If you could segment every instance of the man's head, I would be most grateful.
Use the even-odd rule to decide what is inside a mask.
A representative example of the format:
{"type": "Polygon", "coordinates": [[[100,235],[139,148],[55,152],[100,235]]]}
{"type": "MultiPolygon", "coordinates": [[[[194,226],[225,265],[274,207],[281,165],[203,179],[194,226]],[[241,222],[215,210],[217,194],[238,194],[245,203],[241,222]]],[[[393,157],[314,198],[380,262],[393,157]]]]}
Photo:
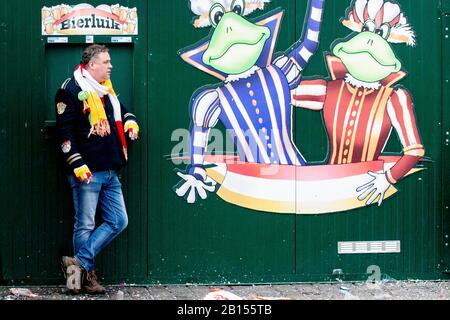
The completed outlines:
{"type": "Polygon", "coordinates": [[[111,78],[110,77],[112,67],[109,53],[109,49],[103,45],[93,44],[85,49],[82,56],[81,63],[85,68],[97,82],[101,83],[111,78]]]}

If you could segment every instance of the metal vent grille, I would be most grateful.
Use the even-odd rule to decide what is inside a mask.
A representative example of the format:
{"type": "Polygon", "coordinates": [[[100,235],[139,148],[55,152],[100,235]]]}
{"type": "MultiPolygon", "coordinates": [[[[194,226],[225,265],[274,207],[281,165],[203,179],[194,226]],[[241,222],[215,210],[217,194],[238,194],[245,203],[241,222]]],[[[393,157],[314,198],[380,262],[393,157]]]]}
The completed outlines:
{"type": "Polygon", "coordinates": [[[338,242],[338,254],[354,254],[375,253],[400,253],[400,241],[357,241],[355,242],[338,242]]]}

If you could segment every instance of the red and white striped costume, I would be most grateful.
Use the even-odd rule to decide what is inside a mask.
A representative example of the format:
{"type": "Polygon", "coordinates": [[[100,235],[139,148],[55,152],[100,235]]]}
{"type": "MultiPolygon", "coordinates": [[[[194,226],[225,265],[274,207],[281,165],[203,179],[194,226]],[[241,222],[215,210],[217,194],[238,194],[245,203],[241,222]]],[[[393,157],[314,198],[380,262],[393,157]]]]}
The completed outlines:
{"type": "Polygon", "coordinates": [[[403,71],[392,74],[381,81],[378,89],[370,89],[364,86],[356,87],[344,79],[348,73],[346,68],[340,59],[334,56],[327,56],[327,62],[332,81],[322,79],[302,81],[296,89],[292,91],[292,104],[296,106],[314,110],[322,110],[330,145],[329,150],[329,164],[344,164],[377,160],[389,138],[392,128],[395,129],[403,146],[403,155],[400,159],[386,174],[388,180],[392,185],[400,179],[415,166],[418,161],[424,154],[424,149],[417,129],[412,100],[407,90],[403,88],[395,88],[391,87],[406,75],[403,71]]]}

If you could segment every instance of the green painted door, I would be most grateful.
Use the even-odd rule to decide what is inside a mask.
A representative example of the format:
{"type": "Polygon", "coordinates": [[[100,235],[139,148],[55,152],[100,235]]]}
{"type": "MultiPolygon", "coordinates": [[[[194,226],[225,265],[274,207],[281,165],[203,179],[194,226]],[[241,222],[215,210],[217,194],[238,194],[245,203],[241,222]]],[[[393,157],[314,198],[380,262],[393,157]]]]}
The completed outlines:
{"type": "MultiPolygon", "coordinates": [[[[2,204],[0,230],[0,283],[12,284],[29,283],[39,284],[64,282],[59,266],[61,255],[72,254],[73,212],[70,189],[58,159],[58,148],[54,136],[54,97],[57,89],[66,78],[70,77],[80,60],[82,49],[86,44],[75,43],[63,44],[47,44],[40,31],[42,6],[59,6],[60,1],[8,1],[0,3],[0,57],[4,68],[0,74],[1,106],[1,120],[1,159],[0,163],[3,183],[0,183],[2,204]]],[[[142,132],[140,142],[131,146],[129,152],[131,165],[121,173],[130,221],[128,229],[97,260],[97,267],[102,274],[111,276],[110,279],[125,281],[130,278],[147,279],[147,222],[148,218],[146,185],[147,167],[147,52],[146,23],[147,1],[126,1],[123,5],[138,8],[143,17],[140,21],[143,38],[137,38],[134,44],[109,44],[113,65],[112,82],[121,100],[138,117],[142,132]]],[[[105,1],[90,1],[95,7],[105,1]]]]}
{"type": "MultiPolygon", "coordinates": [[[[155,204],[154,213],[149,216],[149,280],[173,283],[236,283],[286,281],[295,274],[295,215],[263,214],[226,203],[214,194],[210,195],[207,200],[190,206],[171,189],[180,179],[174,171],[175,167],[183,171],[187,165],[176,166],[168,159],[173,147],[182,139],[178,132],[188,132],[191,122],[189,104],[192,95],[199,88],[208,84],[219,83],[218,79],[212,77],[186,64],[177,54],[180,49],[192,45],[208,35],[210,28],[196,29],[190,23],[194,15],[189,9],[188,2],[160,2],[149,8],[148,20],[165,33],[149,32],[149,76],[150,136],[153,142],[150,154],[150,169],[148,196],[150,203],[155,204]],[[171,12],[171,15],[161,15],[161,12],[171,12]]],[[[271,3],[266,11],[280,7],[285,8],[285,16],[282,23],[280,37],[277,46],[278,51],[286,49],[296,40],[296,25],[303,23],[303,11],[299,23],[294,2],[286,0],[271,3]]],[[[258,17],[257,12],[250,17],[258,17]]]]}
{"type": "MultiPolygon", "coordinates": [[[[401,191],[392,198],[384,201],[381,207],[374,206],[333,214],[296,217],[296,278],[304,280],[368,279],[367,269],[371,266],[378,266],[383,278],[434,278],[442,276],[442,266],[440,261],[442,242],[442,207],[443,191],[441,185],[442,168],[446,167],[441,165],[442,147],[442,116],[445,109],[441,102],[442,89],[440,84],[443,65],[441,61],[441,43],[439,1],[399,1],[402,10],[407,16],[417,35],[417,45],[414,47],[398,44],[391,45],[409,75],[399,83],[411,93],[421,138],[426,150],[426,157],[432,161],[425,164],[426,170],[400,181],[396,186],[401,191]],[[369,242],[372,241],[400,241],[400,253],[367,254],[338,254],[338,242],[369,242]]],[[[327,138],[319,115],[315,112],[297,109],[297,143],[305,152],[305,157],[314,161],[323,161],[327,155],[327,138]]],[[[346,1],[326,2],[325,14],[320,51],[330,52],[333,41],[348,37],[351,33],[340,22],[350,2],[346,1]]],[[[305,76],[326,75],[324,56],[317,54],[306,71],[305,76]]],[[[393,130],[385,149],[386,153],[401,154],[402,148],[397,133],[393,130]]]]}
{"type": "MultiPolygon", "coordinates": [[[[443,76],[442,80],[443,86],[443,105],[442,142],[443,147],[442,158],[442,163],[445,164],[449,163],[450,159],[450,113],[449,109],[450,103],[450,67],[448,63],[450,56],[450,2],[446,1],[445,11],[442,17],[443,19],[442,27],[443,53],[442,57],[443,65],[443,76]]],[[[449,191],[450,179],[449,165],[444,165],[442,173],[443,203],[442,213],[443,211],[443,233],[442,240],[443,260],[442,258],[444,272],[450,275],[450,195],[449,191]]]]}
{"type": "MultiPolygon", "coordinates": [[[[45,47],[46,84],[47,110],[47,120],[51,121],[55,119],[54,100],[54,96],[57,90],[66,79],[73,73],[75,67],[80,62],[80,58],[84,49],[88,45],[84,44],[47,44],[45,47]]],[[[134,84],[133,79],[133,44],[122,45],[118,44],[109,44],[111,60],[113,64],[113,71],[115,76],[114,83],[114,87],[120,97],[122,103],[127,106],[133,105],[133,101],[132,97],[134,84]]]]}
{"type": "MultiPolygon", "coordinates": [[[[170,156],[173,147],[182,139],[176,130],[188,130],[190,119],[189,100],[196,89],[208,84],[217,83],[215,79],[191,67],[175,56],[177,50],[200,40],[208,34],[209,29],[195,29],[187,23],[192,15],[188,8],[184,10],[174,4],[166,4],[160,9],[176,13],[175,18],[156,17],[156,12],[149,12],[150,20],[154,19],[164,29],[169,29],[172,38],[149,34],[150,46],[153,50],[149,73],[159,75],[150,86],[149,101],[155,101],[154,126],[150,124],[151,136],[162,143],[157,145],[150,163],[161,170],[151,172],[151,181],[159,181],[163,184],[150,186],[149,199],[159,199],[159,208],[149,221],[150,238],[149,243],[151,277],[164,282],[228,282],[315,281],[335,279],[333,271],[348,279],[367,279],[369,271],[376,265],[384,278],[435,278],[443,275],[440,260],[442,241],[441,227],[442,197],[441,180],[442,168],[440,164],[442,127],[440,37],[439,32],[429,34],[428,30],[440,30],[439,1],[425,2],[402,1],[402,8],[407,14],[418,35],[417,47],[399,46],[395,49],[409,75],[402,83],[413,95],[420,134],[426,149],[426,156],[434,161],[426,164],[427,169],[399,183],[399,194],[383,203],[382,207],[373,207],[326,215],[289,215],[265,213],[246,209],[229,204],[213,194],[200,203],[188,205],[170,191],[180,178],[172,170],[176,167],[183,170],[185,166],[177,166],[158,155],[170,156]],[[358,241],[395,241],[400,243],[400,252],[385,254],[338,254],[338,242],[354,242],[358,241]],[[424,78],[436,86],[424,86],[424,78]],[[178,93],[174,100],[173,89],[178,93]]],[[[309,161],[320,163],[327,158],[327,139],[320,113],[295,109],[295,143],[309,161]]],[[[349,33],[340,23],[350,2],[326,2],[323,30],[321,34],[319,54],[313,57],[304,74],[305,78],[317,75],[328,76],[322,53],[330,52],[331,44],[337,39],[348,37],[349,33]]],[[[267,11],[276,7],[285,8],[285,14],[276,51],[283,51],[301,36],[307,1],[275,1],[269,5],[267,11]]],[[[384,151],[400,155],[402,147],[394,132],[384,151]]]]}

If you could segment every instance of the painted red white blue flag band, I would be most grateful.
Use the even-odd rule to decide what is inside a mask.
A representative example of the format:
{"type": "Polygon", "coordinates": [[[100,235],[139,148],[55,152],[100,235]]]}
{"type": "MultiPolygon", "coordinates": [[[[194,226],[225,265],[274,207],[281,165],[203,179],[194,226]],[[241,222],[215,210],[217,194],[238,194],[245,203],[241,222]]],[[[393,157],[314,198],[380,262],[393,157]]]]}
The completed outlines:
{"type": "MultiPolygon", "coordinates": [[[[240,162],[236,156],[208,155],[204,158],[205,164],[214,164],[206,169],[207,175],[222,186],[217,190],[217,195],[227,202],[249,209],[267,212],[291,214],[321,214],[346,211],[367,206],[365,200],[361,201],[357,198],[359,194],[356,190],[362,181],[368,180],[367,172],[385,172],[395,164],[400,157],[396,156],[381,156],[378,161],[363,162],[351,164],[337,165],[303,166],[263,164],[240,162]]],[[[392,184],[384,196],[385,200],[393,195],[398,191],[392,184]]],[[[407,175],[423,170],[419,168],[412,168],[407,175]]]]}

